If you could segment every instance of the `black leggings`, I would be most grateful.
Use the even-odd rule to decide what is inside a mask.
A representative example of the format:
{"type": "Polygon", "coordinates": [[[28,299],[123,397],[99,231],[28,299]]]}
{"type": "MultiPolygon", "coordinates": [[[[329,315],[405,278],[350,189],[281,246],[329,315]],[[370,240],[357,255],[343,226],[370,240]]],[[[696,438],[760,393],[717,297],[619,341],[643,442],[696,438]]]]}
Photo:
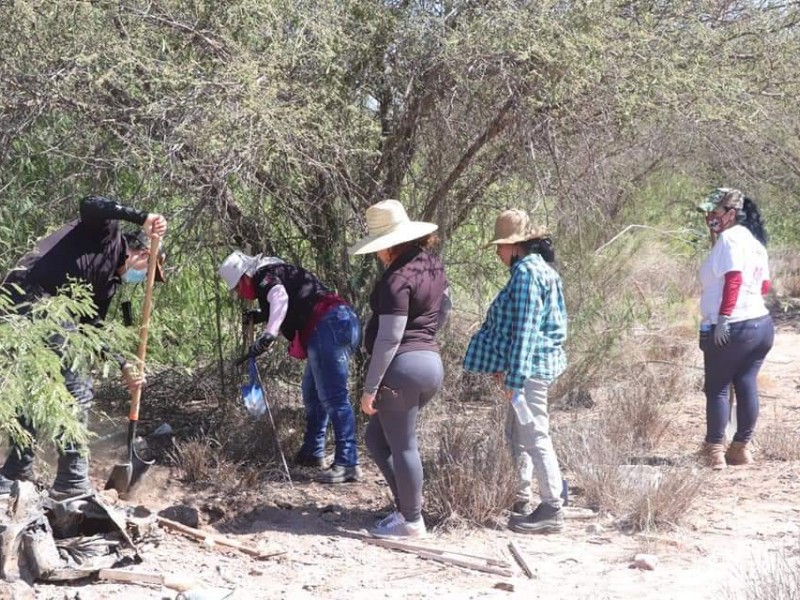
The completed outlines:
{"type": "Polygon", "coordinates": [[[771,317],[767,316],[738,322],[730,323],[730,342],[723,346],[716,346],[713,341],[713,333],[703,342],[707,423],[706,443],[723,443],[725,436],[725,430],[730,414],[729,393],[730,385],[735,386],[737,429],[733,440],[740,442],[749,442],[753,435],[759,411],[759,402],[757,386],[757,375],[767,354],[772,347],[774,339],[774,327],[771,317]]]}
{"type": "Polygon", "coordinates": [[[443,368],[439,354],[432,351],[411,351],[395,356],[388,368],[378,392],[376,403],[378,413],[370,418],[365,435],[368,451],[383,474],[394,496],[396,507],[408,521],[416,521],[421,515],[423,474],[416,434],[417,413],[441,388],[443,377],[443,368]]]}

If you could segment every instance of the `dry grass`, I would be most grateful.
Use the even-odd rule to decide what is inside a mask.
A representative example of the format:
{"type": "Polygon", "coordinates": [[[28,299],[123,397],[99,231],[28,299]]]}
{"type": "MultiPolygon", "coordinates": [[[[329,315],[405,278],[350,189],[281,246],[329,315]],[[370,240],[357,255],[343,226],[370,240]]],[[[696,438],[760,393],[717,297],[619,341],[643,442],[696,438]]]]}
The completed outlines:
{"type": "Polygon", "coordinates": [[[440,422],[437,433],[439,446],[426,457],[425,466],[426,485],[425,492],[426,511],[442,523],[453,525],[468,523],[475,525],[490,525],[502,511],[507,509],[513,501],[515,484],[513,462],[504,436],[505,406],[500,406],[481,416],[482,428],[471,427],[464,420],[450,419],[440,422]]]}
{"type": "Polygon", "coordinates": [[[657,448],[669,429],[675,415],[676,401],[689,389],[688,376],[686,370],[673,364],[642,363],[629,369],[628,378],[624,385],[618,385],[611,389],[606,402],[604,425],[611,440],[617,443],[622,442],[624,447],[636,452],[648,452],[657,448]]]}
{"type": "Polygon", "coordinates": [[[800,566],[796,557],[791,556],[786,552],[779,552],[768,559],[760,561],[744,573],[735,588],[727,591],[726,597],[744,600],[800,600],[800,566]]]}
{"type": "Polygon", "coordinates": [[[646,490],[632,490],[627,514],[621,516],[621,521],[633,529],[642,531],[675,527],[680,524],[690,511],[700,493],[702,486],[702,480],[696,468],[689,465],[660,469],[662,477],[658,484],[646,490]]]}
{"type": "Polygon", "coordinates": [[[574,482],[581,488],[584,500],[589,507],[607,512],[617,517],[620,525],[637,530],[669,528],[679,524],[689,512],[701,490],[700,479],[693,465],[664,467],[632,466],[657,448],[669,430],[676,400],[686,389],[686,373],[676,366],[643,364],[629,373],[629,383],[613,388],[603,402],[601,409],[591,414],[576,415],[568,425],[559,427],[554,437],[557,443],[557,454],[574,482]]]}
{"type": "Polygon", "coordinates": [[[757,447],[761,455],[767,459],[783,461],[796,461],[800,460],[800,431],[781,424],[773,424],[761,430],[757,435],[757,447]]]}
{"type": "Polygon", "coordinates": [[[188,483],[199,483],[221,485],[231,482],[231,478],[238,478],[236,474],[238,466],[226,458],[219,443],[211,438],[202,436],[177,443],[173,455],[173,460],[181,472],[181,478],[188,483]]]}
{"type": "Polygon", "coordinates": [[[779,297],[800,298],[800,258],[795,250],[787,250],[770,251],[770,264],[772,272],[772,277],[774,293],[779,297]]]}

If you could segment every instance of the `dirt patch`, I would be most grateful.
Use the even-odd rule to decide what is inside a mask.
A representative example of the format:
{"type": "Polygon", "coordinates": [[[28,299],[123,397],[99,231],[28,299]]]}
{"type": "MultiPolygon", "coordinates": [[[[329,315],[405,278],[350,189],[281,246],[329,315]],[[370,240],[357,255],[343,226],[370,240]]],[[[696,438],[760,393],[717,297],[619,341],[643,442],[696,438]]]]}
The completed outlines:
{"type": "MultiPolygon", "coordinates": [[[[255,546],[286,551],[282,556],[263,561],[165,533],[157,544],[143,547],[144,563],[135,569],[178,575],[190,574],[214,587],[236,589],[232,598],[278,599],[471,598],[707,598],[730,597],[748,566],[778,552],[794,555],[800,546],[800,461],[766,460],[759,452],[756,464],[715,473],[703,471],[703,488],[685,526],[657,535],[627,534],[614,527],[609,518],[569,519],[564,534],[539,538],[512,534],[500,523],[494,528],[436,531],[424,545],[513,561],[507,545],[513,539],[527,556],[536,576],[532,580],[520,575],[510,579],[423,560],[415,556],[363,544],[366,529],[387,511],[387,489],[369,459],[364,459],[365,481],[356,485],[325,486],[312,482],[307,471],[295,471],[295,486],[276,480],[247,481],[225,496],[182,485],[169,468],[156,466],[135,500],[155,510],[182,504],[196,509],[202,526],[255,546]],[[654,572],[629,568],[634,555],[644,552],[657,555],[659,562],[654,572]],[[494,587],[501,582],[512,583],[514,592],[494,587]]],[[[800,335],[794,328],[782,327],[761,375],[763,389],[760,433],[777,424],[791,431],[800,432],[800,335]]],[[[699,387],[675,405],[675,421],[659,451],[673,457],[688,458],[695,452],[704,432],[704,400],[699,387]]],[[[37,599],[133,599],[174,597],[176,593],[147,587],[95,582],[73,587],[37,585],[37,599]]],[[[92,466],[95,483],[101,485],[116,457],[113,452],[96,452],[92,466]]],[[[699,352],[687,367],[701,373],[699,352]]],[[[575,418],[567,413],[557,413],[553,420],[575,418]]],[[[101,441],[106,445],[117,438],[108,435],[101,441]]],[[[580,494],[572,497],[580,505],[580,494]]]]}

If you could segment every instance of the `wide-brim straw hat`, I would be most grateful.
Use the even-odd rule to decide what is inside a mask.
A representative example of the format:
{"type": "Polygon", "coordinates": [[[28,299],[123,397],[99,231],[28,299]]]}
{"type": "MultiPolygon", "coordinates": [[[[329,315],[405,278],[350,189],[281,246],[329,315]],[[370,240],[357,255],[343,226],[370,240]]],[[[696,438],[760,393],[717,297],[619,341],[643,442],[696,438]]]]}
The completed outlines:
{"type": "Polygon", "coordinates": [[[493,239],[486,244],[485,247],[503,244],[513,244],[550,236],[549,230],[543,226],[533,226],[528,215],[524,210],[518,209],[510,209],[501,213],[497,218],[495,222],[493,239]]]}
{"type": "Polygon", "coordinates": [[[368,235],[350,247],[347,252],[351,255],[367,254],[382,250],[429,235],[438,229],[438,225],[433,223],[418,221],[411,221],[400,201],[390,199],[379,202],[369,207],[366,212],[368,235]]]}
{"type": "Polygon", "coordinates": [[[243,275],[247,273],[258,261],[258,257],[249,256],[238,250],[229,254],[222,263],[218,271],[219,275],[225,282],[229,290],[235,289],[243,275]]]}

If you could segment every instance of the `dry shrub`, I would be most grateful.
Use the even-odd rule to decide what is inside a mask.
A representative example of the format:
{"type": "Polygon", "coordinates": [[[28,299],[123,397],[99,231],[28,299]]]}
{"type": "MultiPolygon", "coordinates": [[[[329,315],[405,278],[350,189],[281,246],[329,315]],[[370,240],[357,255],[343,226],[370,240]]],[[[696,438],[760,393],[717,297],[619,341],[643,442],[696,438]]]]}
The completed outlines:
{"type": "Polygon", "coordinates": [[[491,409],[489,413],[477,420],[484,425],[480,428],[470,427],[465,419],[448,419],[439,423],[437,431],[439,442],[438,448],[426,457],[425,465],[426,479],[425,503],[427,512],[441,523],[485,525],[493,524],[494,519],[513,502],[515,490],[515,480],[513,463],[504,432],[506,413],[505,404],[491,409]]]}
{"type": "Polygon", "coordinates": [[[607,419],[576,421],[566,427],[559,427],[553,435],[557,456],[572,479],[581,488],[583,501],[591,508],[615,513],[620,508],[622,481],[618,465],[626,463],[629,459],[633,445],[632,436],[620,437],[622,430],[614,425],[614,439],[610,434],[611,428],[607,419]]]}
{"type": "Polygon", "coordinates": [[[659,529],[677,526],[689,512],[700,493],[702,486],[702,479],[696,469],[688,465],[666,468],[661,470],[662,477],[659,483],[651,488],[632,494],[627,514],[621,517],[623,522],[634,529],[639,530],[659,529]]]}
{"type": "Polygon", "coordinates": [[[725,597],[747,600],[800,600],[800,565],[795,557],[790,557],[786,551],[776,553],[768,559],[761,560],[744,572],[734,589],[726,590],[725,597]]]}
{"type": "Polygon", "coordinates": [[[763,429],[757,436],[757,447],[764,457],[772,460],[787,461],[795,461],[800,460],[800,431],[796,430],[784,425],[775,424],[763,429]]]}
{"type": "Polygon", "coordinates": [[[800,258],[794,249],[770,251],[770,264],[772,272],[773,289],[775,294],[782,297],[796,298],[800,298],[800,258]]]}
{"type": "Polygon", "coordinates": [[[173,460],[182,473],[182,479],[188,483],[199,483],[221,485],[231,484],[233,480],[238,479],[238,466],[226,458],[219,443],[210,438],[203,436],[176,443],[173,453],[173,460]]]}
{"type": "Polygon", "coordinates": [[[629,378],[624,385],[617,386],[610,390],[605,413],[605,427],[612,442],[616,444],[623,443],[623,447],[630,447],[631,451],[648,452],[657,448],[668,430],[674,416],[674,401],[682,397],[691,387],[686,369],[672,364],[660,364],[642,363],[629,371],[629,378]]]}
{"type": "Polygon", "coordinates": [[[566,427],[560,427],[555,437],[558,455],[572,479],[582,491],[582,497],[590,508],[607,512],[617,517],[619,524],[636,530],[657,529],[677,525],[686,516],[697,498],[701,488],[700,477],[692,466],[656,467],[630,464],[641,448],[631,428],[620,427],[619,412],[611,410],[591,420],[576,421],[566,427]]]}

